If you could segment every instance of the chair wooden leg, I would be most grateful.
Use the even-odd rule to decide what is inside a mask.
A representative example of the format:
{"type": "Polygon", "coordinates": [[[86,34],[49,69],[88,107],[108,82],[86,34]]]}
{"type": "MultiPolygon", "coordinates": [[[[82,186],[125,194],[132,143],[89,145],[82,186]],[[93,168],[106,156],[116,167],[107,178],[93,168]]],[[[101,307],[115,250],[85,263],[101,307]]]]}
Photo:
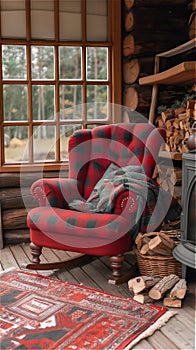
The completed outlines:
{"type": "Polygon", "coordinates": [[[78,254],[77,257],[70,257],[63,261],[50,262],[46,263],[40,263],[40,256],[42,252],[42,247],[38,246],[35,244],[31,242],[30,244],[30,248],[32,256],[31,263],[21,265],[21,269],[40,270],[50,270],[63,268],[67,268],[78,265],[84,262],[87,258],[88,257],[84,254],[78,254]]]}
{"type": "Polygon", "coordinates": [[[42,252],[42,247],[38,246],[35,244],[31,242],[30,245],[31,252],[32,256],[32,263],[39,264],[40,262],[40,256],[42,252]]]}
{"type": "Polygon", "coordinates": [[[112,268],[112,277],[115,279],[117,279],[121,277],[122,275],[121,269],[122,269],[124,258],[125,257],[121,254],[122,255],[112,256],[110,258],[110,264],[112,268]]]}
{"type": "Polygon", "coordinates": [[[121,253],[120,255],[110,257],[110,263],[112,270],[112,278],[107,282],[110,284],[118,285],[126,282],[131,278],[135,277],[138,271],[138,269],[137,264],[131,265],[133,266],[129,268],[131,269],[125,273],[122,272],[124,257],[121,253]]]}

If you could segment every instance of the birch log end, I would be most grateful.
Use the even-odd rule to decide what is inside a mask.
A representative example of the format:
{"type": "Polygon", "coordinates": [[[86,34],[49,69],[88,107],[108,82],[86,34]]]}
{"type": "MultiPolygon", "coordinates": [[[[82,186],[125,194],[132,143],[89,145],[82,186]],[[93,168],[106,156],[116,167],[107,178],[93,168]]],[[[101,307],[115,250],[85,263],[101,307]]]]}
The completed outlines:
{"type": "Polygon", "coordinates": [[[134,87],[130,87],[126,89],[124,95],[124,105],[130,108],[132,109],[130,110],[136,110],[138,105],[138,94],[135,88],[134,87]]]}
{"type": "Polygon", "coordinates": [[[124,81],[127,84],[133,84],[137,79],[139,75],[140,69],[138,59],[133,59],[128,62],[124,63],[123,69],[124,81]]]}

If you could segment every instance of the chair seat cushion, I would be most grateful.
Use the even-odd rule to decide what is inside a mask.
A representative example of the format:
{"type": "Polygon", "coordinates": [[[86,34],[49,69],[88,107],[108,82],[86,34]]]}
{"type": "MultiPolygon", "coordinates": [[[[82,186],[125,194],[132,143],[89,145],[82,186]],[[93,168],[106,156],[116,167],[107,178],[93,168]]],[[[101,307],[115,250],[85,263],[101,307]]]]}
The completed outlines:
{"type": "Polygon", "coordinates": [[[128,232],[131,228],[130,218],[129,216],[129,220],[124,217],[119,215],[106,213],[102,214],[93,213],[79,212],[72,210],[67,210],[51,207],[43,207],[39,208],[35,208],[30,211],[27,218],[28,227],[31,229],[41,230],[44,234],[50,234],[54,235],[58,234],[62,239],[62,243],[65,243],[66,235],[69,235],[81,237],[96,237],[101,238],[106,240],[117,239],[122,235],[128,232]]]}
{"type": "MultiPolygon", "coordinates": [[[[55,232],[55,235],[51,233],[47,235],[40,231],[31,228],[30,233],[30,238],[33,243],[39,246],[42,246],[50,248],[68,251],[79,252],[85,254],[97,256],[113,256],[126,252],[130,251],[132,246],[131,235],[128,233],[116,240],[111,240],[111,241],[104,239],[96,237],[85,237],[79,236],[75,240],[76,236],[70,235],[66,235],[66,240],[65,244],[58,241],[59,237],[55,232]]],[[[60,241],[63,239],[60,237],[60,241]]]]}
{"type": "Polygon", "coordinates": [[[31,242],[33,242],[38,245],[42,244],[44,246],[59,249],[82,252],[93,255],[113,255],[120,254],[125,251],[129,251],[131,244],[131,235],[129,231],[131,228],[131,220],[126,219],[120,215],[112,214],[83,213],[75,211],[49,207],[42,207],[40,208],[35,208],[30,211],[27,218],[28,225],[30,229],[31,242]]]}

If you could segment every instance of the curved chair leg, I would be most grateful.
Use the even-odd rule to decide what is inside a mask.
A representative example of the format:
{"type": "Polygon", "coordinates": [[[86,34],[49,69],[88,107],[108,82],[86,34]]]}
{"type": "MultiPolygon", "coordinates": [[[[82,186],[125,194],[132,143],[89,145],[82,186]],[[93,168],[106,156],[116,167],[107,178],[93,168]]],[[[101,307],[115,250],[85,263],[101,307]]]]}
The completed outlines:
{"type": "Polygon", "coordinates": [[[121,254],[116,256],[111,256],[110,259],[110,263],[112,270],[112,279],[115,281],[119,280],[121,278],[122,274],[121,270],[122,270],[123,263],[124,259],[124,256],[121,254]]]}
{"type": "Polygon", "coordinates": [[[124,273],[122,271],[124,259],[124,257],[122,254],[118,254],[120,255],[110,257],[110,263],[112,270],[112,277],[108,282],[108,283],[117,285],[128,281],[131,278],[135,277],[137,272],[137,264],[132,265],[132,266],[128,272],[124,273]]]}
{"type": "Polygon", "coordinates": [[[31,256],[32,254],[31,263],[27,264],[23,264],[21,267],[21,269],[26,269],[39,270],[41,265],[40,262],[40,256],[42,252],[42,249],[43,247],[37,245],[31,242],[29,246],[30,246],[31,256]]]}
{"type": "Polygon", "coordinates": [[[36,264],[40,264],[40,256],[42,252],[42,247],[39,246],[31,242],[30,245],[31,252],[32,256],[32,263],[36,264]]]}
{"type": "Polygon", "coordinates": [[[83,262],[87,257],[85,254],[78,254],[77,257],[70,257],[63,261],[50,262],[46,263],[40,263],[40,256],[42,252],[42,247],[39,246],[31,242],[30,244],[30,248],[32,256],[31,263],[27,264],[21,266],[22,269],[41,270],[49,270],[72,267],[79,264],[83,262]]]}

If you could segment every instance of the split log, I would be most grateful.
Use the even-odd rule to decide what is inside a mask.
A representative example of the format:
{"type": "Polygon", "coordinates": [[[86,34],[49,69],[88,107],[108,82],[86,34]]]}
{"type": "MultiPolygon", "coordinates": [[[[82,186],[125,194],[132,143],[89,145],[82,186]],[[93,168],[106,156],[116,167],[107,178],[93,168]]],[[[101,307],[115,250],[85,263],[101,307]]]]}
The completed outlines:
{"type": "Polygon", "coordinates": [[[166,132],[166,137],[165,150],[169,152],[183,153],[188,151],[187,146],[186,148],[186,143],[191,133],[191,127],[193,120],[195,100],[191,100],[189,104],[189,100],[186,107],[182,107],[175,109],[168,108],[167,110],[161,113],[161,117],[158,117],[155,123],[157,126],[164,127],[166,132]]]}
{"type": "Polygon", "coordinates": [[[141,7],[139,11],[136,7],[132,8],[125,16],[125,28],[126,32],[134,31],[135,35],[139,33],[139,32],[143,32],[147,31],[149,34],[148,42],[150,40],[152,32],[160,31],[166,33],[168,32],[168,27],[176,36],[178,31],[182,30],[187,24],[187,20],[185,16],[184,17],[184,12],[187,8],[186,4],[180,5],[182,6],[175,7],[175,12],[170,10],[174,8],[171,6],[164,6],[161,12],[161,19],[159,13],[160,9],[154,6],[150,8],[141,7]],[[145,22],[143,16],[140,14],[145,13],[145,22]]]}
{"type": "Polygon", "coordinates": [[[157,166],[156,173],[154,173],[153,178],[155,178],[157,182],[164,190],[168,191],[169,190],[172,194],[175,186],[176,189],[176,185],[181,185],[182,181],[182,169],[178,167],[172,168],[173,167],[166,165],[162,164],[157,166]]]}
{"type": "Polygon", "coordinates": [[[134,38],[132,34],[130,34],[126,36],[123,41],[123,53],[124,57],[130,56],[130,55],[134,54],[134,38]]]}
{"type": "Polygon", "coordinates": [[[132,109],[132,110],[136,110],[138,105],[138,94],[135,88],[134,87],[130,87],[126,89],[124,95],[124,105],[132,109]]]}
{"type": "Polygon", "coordinates": [[[140,253],[143,255],[147,254],[149,252],[150,248],[149,247],[149,243],[145,243],[145,245],[144,243],[140,250],[140,253]]]}
{"type": "Polygon", "coordinates": [[[170,298],[175,299],[175,298],[179,299],[183,299],[185,296],[187,290],[187,286],[186,281],[185,279],[180,279],[175,285],[170,292],[170,298]]]}
{"type": "Polygon", "coordinates": [[[163,305],[166,307],[181,308],[182,306],[182,301],[179,299],[173,299],[169,297],[165,297],[163,300],[163,305]]]}
{"type": "Polygon", "coordinates": [[[149,295],[150,297],[155,300],[158,300],[162,298],[168,290],[169,290],[178,282],[180,278],[176,275],[172,274],[169,275],[164,277],[151,289],[150,288],[149,295]]]}
{"type": "Polygon", "coordinates": [[[137,294],[133,296],[133,299],[142,304],[151,303],[153,302],[153,299],[149,297],[148,293],[144,293],[146,294],[137,294]]]}
{"type": "Polygon", "coordinates": [[[138,249],[140,250],[140,253],[145,255],[149,250],[149,243],[151,239],[149,238],[151,237],[142,237],[144,236],[142,233],[140,237],[138,234],[137,238],[139,239],[135,240],[135,244],[138,245],[138,249]],[[141,238],[142,245],[141,247],[141,242],[139,245],[138,243],[140,240],[141,238]]]}
{"type": "Polygon", "coordinates": [[[186,42],[187,38],[186,33],[182,32],[182,37],[179,43],[179,31],[173,32],[173,36],[171,37],[171,31],[165,32],[166,31],[161,32],[161,41],[160,38],[160,30],[154,31],[149,34],[149,32],[144,30],[140,32],[132,31],[131,34],[126,35],[123,41],[123,55],[126,57],[133,54],[138,55],[149,54],[153,52],[155,54],[166,51],[168,48],[168,41],[170,44],[170,48],[174,47],[179,44],[186,42]]]}
{"type": "Polygon", "coordinates": [[[152,252],[156,255],[162,255],[166,256],[167,255],[171,255],[173,249],[175,245],[173,240],[168,237],[166,237],[166,235],[160,233],[160,235],[158,235],[150,240],[148,244],[149,246],[149,250],[154,251],[152,252]],[[165,235],[165,239],[164,237],[165,235]]]}
{"type": "Polygon", "coordinates": [[[138,78],[140,69],[138,59],[133,59],[129,61],[124,63],[123,70],[124,82],[127,84],[133,84],[137,79],[138,78]]]}
{"type": "Polygon", "coordinates": [[[128,32],[132,30],[134,25],[134,16],[132,11],[128,12],[128,13],[125,18],[125,30],[128,32]]]}
{"type": "Polygon", "coordinates": [[[161,279],[160,277],[154,276],[144,276],[144,275],[132,279],[128,281],[128,286],[130,290],[134,290],[132,291],[136,294],[140,293],[145,290],[150,288],[157,284],[161,279]]]}
{"type": "Polygon", "coordinates": [[[125,5],[127,9],[133,8],[132,7],[134,4],[135,0],[125,0],[124,3],[125,1],[125,5]]]}
{"type": "Polygon", "coordinates": [[[153,232],[139,236],[136,243],[137,247],[141,254],[145,255],[156,255],[171,256],[173,250],[176,244],[173,239],[168,236],[167,234],[162,231],[163,232],[153,232]],[[146,240],[146,243],[144,243],[144,240],[146,240]]]}

